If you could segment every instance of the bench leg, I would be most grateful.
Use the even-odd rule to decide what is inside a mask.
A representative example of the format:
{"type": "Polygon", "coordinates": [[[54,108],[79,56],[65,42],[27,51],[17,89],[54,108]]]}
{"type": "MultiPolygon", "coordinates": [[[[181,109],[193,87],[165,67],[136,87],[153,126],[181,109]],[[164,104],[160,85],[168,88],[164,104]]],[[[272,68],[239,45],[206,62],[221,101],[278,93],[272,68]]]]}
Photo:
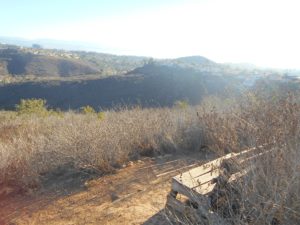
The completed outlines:
{"type": "Polygon", "coordinates": [[[175,198],[176,199],[178,192],[173,190],[170,190],[172,191],[168,194],[171,196],[175,198]]]}

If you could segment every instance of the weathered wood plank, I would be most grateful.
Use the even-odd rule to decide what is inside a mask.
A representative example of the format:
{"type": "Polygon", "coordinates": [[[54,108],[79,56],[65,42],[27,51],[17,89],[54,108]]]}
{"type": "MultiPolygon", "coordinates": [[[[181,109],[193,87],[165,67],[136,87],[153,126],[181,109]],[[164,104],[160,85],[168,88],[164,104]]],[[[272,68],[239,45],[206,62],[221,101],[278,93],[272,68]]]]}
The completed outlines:
{"type": "Polygon", "coordinates": [[[184,195],[189,198],[192,202],[197,202],[197,203],[202,205],[202,206],[207,208],[207,210],[210,206],[210,202],[209,200],[206,196],[202,195],[199,195],[199,194],[198,190],[194,190],[186,187],[186,186],[179,182],[175,179],[172,179],[172,191],[174,191],[184,195]]]}
{"type": "Polygon", "coordinates": [[[193,188],[193,190],[194,190],[198,193],[202,195],[206,195],[210,193],[215,187],[216,183],[213,183],[212,181],[208,181],[210,182],[205,183],[200,186],[193,188]]]}
{"type": "Polygon", "coordinates": [[[245,169],[246,170],[243,170],[234,174],[232,174],[228,180],[229,183],[231,183],[237,180],[241,177],[247,174],[249,171],[245,169]]]}
{"type": "Polygon", "coordinates": [[[208,173],[213,170],[219,168],[223,160],[231,158],[235,156],[235,153],[231,153],[219,158],[209,162],[203,165],[190,170],[184,173],[177,175],[176,178],[178,178],[179,181],[181,179],[179,178],[185,176],[190,177],[197,177],[202,175],[203,174],[208,173]]]}
{"type": "Polygon", "coordinates": [[[192,169],[184,173],[182,173],[172,178],[172,193],[176,193],[175,195],[170,194],[168,197],[167,204],[172,208],[182,213],[186,213],[187,206],[182,202],[176,199],[177,192],[184,195],[193,203],[197,203],[198,207],[194,208],[190,207],[190,212],[194,212],[196,218],[200,219],[203,223],[203,219],[209,221],[215,221],[211,224],[225,224],[225,221],[217,214],[211,211],[211,201],[208,195],[221,185],[223,181],[225,184],[232,183],[232,184],[249,172],[251,165],[247,164],[270,151],[260,152],[261,148],[251,148],[238,153],[231,153],[217,159],[211,161],[201,166],[192,169]],[[197,217],[199,214],[201,218],[197,217]],[[218,179],[218,185],[216,182],[218,179]]]}
{"type": "Polygon", "coordinates": [[[180,168],[164,172],[164,173],[159,174],[155,175],[158,177],[166,175],[171,173],[178,172],[182,172],[180,171],[184,170],[188,168],[195,167],[196,165],[200,165],[198,164],[193,164],[191,165],[185,166],[180,168]]]}
{"type": "Polygon", "coordinates": [[[219,169],[216,169],[209,172],[202,174],[202,175],[195,178],[188,172],[179,177],[177,176],[173,178],[177,180],[177,181],[183,184],[189,188],[194,188],[203,185],[208,182],[215,178],[216,178],[223,172],[219,169]]]}
{"type": "Polygon", "coordinates": [[[176,180],[181,181],[185,184],[185,182],[189,182],[189,188],[192,188],[199,185],[199,182],[202,183],[208,182],[210,180],[220,175],[220,170],[216,170],[219,169],[223,161],[224,161],[235,158],[237,159],[237,162],[241,162],[245,161],[245,158],[252,157],[253,152],[257,149],[255,148],[251,148],[238,153],[230,153],[224,156],[204,164],[203,165],[190,170],[184,173],[182,173],[174,177],[176,180]],[[194,180],[191,183],[190,179],[194,180]],[[210,178],[209,174],[211,174],[211,179],[210,178]]]}

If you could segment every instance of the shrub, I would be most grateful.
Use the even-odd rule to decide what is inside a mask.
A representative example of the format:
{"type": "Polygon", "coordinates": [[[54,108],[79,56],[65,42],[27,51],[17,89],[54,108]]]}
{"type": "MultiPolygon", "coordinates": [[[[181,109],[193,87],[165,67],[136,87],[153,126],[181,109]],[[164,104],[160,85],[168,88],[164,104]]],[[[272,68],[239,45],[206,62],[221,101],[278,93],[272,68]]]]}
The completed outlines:
{"type": "Polygon", "coordinates": [[[83,114],[92,114],[96,113],[95,109],[92,107],[88,105],[86,106],[80,108],[80,109],[83,114]]]}
{"type": "Polygon", "coordinates": [[[103,120],[105,117],[105,113],[103,112],[98,112],[97,117],[99,120],[103,120]]]}
{"type": "Polygon", "coordinates": [[[187,101],[183,100],[179,100],[175,102],[174,105],[176,108],[182,109],[186,109],[189,105],[189,103],[187,101]]]}
{"type": "Polygon", "coordinates": [[[49,113],[46,106],[46,100],[40,99],[21,99],[20,103],[17,105],[16,106],[16,110],[18,113],[19,114],[35,114],[44,116],[49,114],[47,113],[49,113]]]}
{"type": "MultiPolygon", "coordinates": [[[[0,112],[0,156],[4,159],[0,161],[0,184],[10,184],[25,188],[38,184],[41,175],[54,170],[59,167],[71,164],[78,168],[94,168],[101,173],[110,172],[119,167],[127,161],[136,159],[146,152],[150,152],[155,155],[166,152],[171,153],[177,151],[181,151],[197,149],[201,140],[201,133],[197,125],[197,117],[194,109],[189,107],[184,111],[176,109],[144,109],[136,108],[102,112],[91,114],[81,114],[70,112],[63,112],[63,117],[57,116],[51,116],[54,112],[45,117],[28,116],[24,117],[19,115],[12,117],[8,113],[0,112]],[[94,122],[96,118],[101,119],[101,123],[94,122]]],[[[23,106],[28,104],[23,103],[21,108],[28,108],[23,106]]],[[[38,108],[44,105],[40,103],[38,108]]],[[[87,112],[94,112],[88,109],[87,112]]]]}

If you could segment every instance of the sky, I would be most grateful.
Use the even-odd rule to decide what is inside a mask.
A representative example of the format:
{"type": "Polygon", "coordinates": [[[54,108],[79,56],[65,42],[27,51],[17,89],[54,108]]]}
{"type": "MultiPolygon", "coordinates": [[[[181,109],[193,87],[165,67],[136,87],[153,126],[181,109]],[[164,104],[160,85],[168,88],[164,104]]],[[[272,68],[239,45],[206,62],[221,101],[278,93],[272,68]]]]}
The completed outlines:
{"type": "Polygon", "coordinates": [[[0,16],[0,36],[20,37],[30,39],[49,39],[75,41],[90,43],[101,48],[110,49],[110,53],[132,55],[140,55],[161,58],[172,58],[193,55],[201,55],[217,62],[250,63],[260,66],[279,68],[295,68],[300,69],[300,0],[146,0],[28,0],[0,0],[1,11],[0,16]]]}

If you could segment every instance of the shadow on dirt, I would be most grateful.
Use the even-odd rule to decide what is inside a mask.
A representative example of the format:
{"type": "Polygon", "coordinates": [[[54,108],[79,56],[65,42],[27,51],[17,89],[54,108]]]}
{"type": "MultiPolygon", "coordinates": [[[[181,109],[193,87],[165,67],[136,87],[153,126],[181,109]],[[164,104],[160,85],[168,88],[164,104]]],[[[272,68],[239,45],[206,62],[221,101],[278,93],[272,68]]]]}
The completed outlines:
{"type": "Polygon", "coordinates": [[[86,189],[85,182],[89,180],[97,178],[103,175],[103,173],[93,168],[88,167],[84,168],[77,167],[70,163],[68,163],[57,168],[49,172],[45,173],[41,175],[41,193],[50,192],[54,192],[64,194],[70,194],[76,192],[81,191],[86,189]]]}
{"type": "Polygon", "coordinates": [[[12,224],[13,219],[20,217],[23,213],[30,214],[42,209],[46,207],[62,197],[72,195],[87,189],[85,183],[90,180],[98,178],[104,174],[93,168],[88,168],[76,167],[71,163],[55,168],[55,169],[43,174],[40,174],[40,183],[38,188],[28,191],[30,192],[20,193],[12,192],[11,194],[2,197],[0,196],[0,225],[5,224],[12,224]]]}
{"type": "Polygon", "coordinates": [[[168,220],[167,215],[166,217],[165,210],[163,209],[161,210],[157,213],[151,217],[146,221],[141,225],[172,225],[172,222],[168,220]]]}

